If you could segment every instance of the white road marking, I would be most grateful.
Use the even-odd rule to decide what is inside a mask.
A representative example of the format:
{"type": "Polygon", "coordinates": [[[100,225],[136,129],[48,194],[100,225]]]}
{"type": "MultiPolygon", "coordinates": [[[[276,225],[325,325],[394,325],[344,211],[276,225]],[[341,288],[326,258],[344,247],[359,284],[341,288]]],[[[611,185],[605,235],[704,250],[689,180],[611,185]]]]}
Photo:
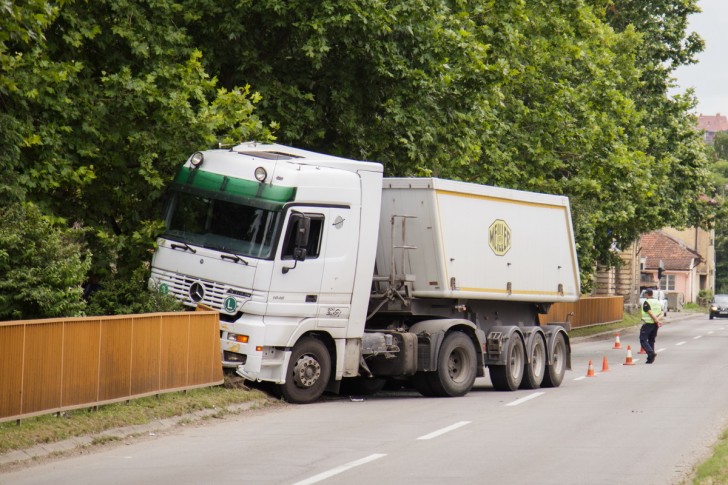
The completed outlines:
{"type": "Polygon", "coordinates": [[[546,393],[544,392],[536,392],[517,400],[506,405],[509,406],[516,406],[533,399],[539,397],[544,394],[546,393]]]}
{"type": "Polygon", "coordinates": [[[374,461],[387,455],[385,454],[373,454],[366,457],[334,468],[330,470],[311,477],[307,479],[297,482],[293,485],[310,485],[324,480],[353,468],[374,461]]]}
{"type": "Polygon", "coordinates": [[[422,436],[416,439],[419,440],[428,440],[434,438],[451,431],[471,423],[471,421],[461,421],[452,425],[422,436]]]}
{"type": "Polygon", "coordinates": [[[658,353],[662,352],[666,350],[666,348],[661,348],[657,350],[654,352],[658,353]]]}
{"type": "Polygon", "coordinates": [[[586,378],[586,376],[581,376],[579,377],[578,377],[572,380],[577,381],[578,381],[582,380],[586,378]]]}
{"type": "Polygon", "coordinates": [[[684,345],[686,342],[687,341],[682,341],[677,343],[674,345],[679,346],[684,345]]]}
{"type": "Polygon", "coordinates": [[[708,334],[709,335],[713,334],[714,332],[713,331],[709,331],[708,334]]]}
{"type": "Polygon", "coordinates": [[[703,335],[699,335],[692,338],[695,340],[700,339],[702,336],[703,335]]]}

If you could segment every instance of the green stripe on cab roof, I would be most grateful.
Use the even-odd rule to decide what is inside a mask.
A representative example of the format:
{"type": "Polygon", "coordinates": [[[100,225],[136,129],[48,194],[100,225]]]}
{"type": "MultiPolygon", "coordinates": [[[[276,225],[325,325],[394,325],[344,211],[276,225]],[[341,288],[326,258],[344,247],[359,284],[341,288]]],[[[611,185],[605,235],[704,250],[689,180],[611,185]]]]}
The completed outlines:
{"type": "Polygon", "coordinates": [[[231,195],[261,199],[274,202],[284,203],[295,200],[296,187],[274,186],[254,181],[227,176],[188,167],[182,167],[175,178],[176,183],[212,192],[219,192],[231,195]]]}

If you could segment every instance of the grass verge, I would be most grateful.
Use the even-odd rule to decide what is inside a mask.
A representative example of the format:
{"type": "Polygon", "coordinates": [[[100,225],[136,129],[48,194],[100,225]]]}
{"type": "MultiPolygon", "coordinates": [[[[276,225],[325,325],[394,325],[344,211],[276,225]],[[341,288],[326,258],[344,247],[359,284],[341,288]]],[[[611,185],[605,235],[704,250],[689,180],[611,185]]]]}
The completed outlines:
{"type": "Polygon", "coordinates": [[[27,449],[39,444],[53,443],[80,436],[90,436],[112,429],[135,425],[145,424],[153,421],[185,415],[203,410],[219,410],[218,416],[226,413],[227,406],[255,401],[267,402],[271,399],[260,391],[243,388],[238,381],[226,377],[226,383],[221,386],[170,393],[101,406],[96,409],[84,409],[24,419],[18,424],[14,422],[0,423],[0,454],[16,450],[27,449]]]}
{"type": "Polygon", "coordinates": [[[640,324],[640,314],[631,314],[625,313],[622,321],[599,325],[595,325],[573,329],[569,333],[569,338],[586,337],[606,332],[624,329],[640,324]]]}
{"type": "Polygon", "coordinates": [[[725,430],[719,441],[715,446],[713,452],[713,456],[697,467],[693,476],[692,481],[693,485],[711,485],[724,484],[728,483],[728,431],[725,430]]]}

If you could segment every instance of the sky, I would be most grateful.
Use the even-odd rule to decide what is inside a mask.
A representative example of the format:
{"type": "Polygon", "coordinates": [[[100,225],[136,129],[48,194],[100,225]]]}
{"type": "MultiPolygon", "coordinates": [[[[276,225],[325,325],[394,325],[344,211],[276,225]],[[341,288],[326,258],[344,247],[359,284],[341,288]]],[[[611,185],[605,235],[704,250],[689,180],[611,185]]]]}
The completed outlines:
{"type": "Polygon", "coordinates": [[[699,0],[699,5],[703,12],[690,16],[689,32],[697,32],[705,42],[705,49],[698,57],[698,63],[693,65],[680,67],[674,73],[678,86],[677,92],[683,92],[686,88],[693,87],[698,100],[696,114],[714,115],[718,113],[728,116],[728,0],[699,0]]]}

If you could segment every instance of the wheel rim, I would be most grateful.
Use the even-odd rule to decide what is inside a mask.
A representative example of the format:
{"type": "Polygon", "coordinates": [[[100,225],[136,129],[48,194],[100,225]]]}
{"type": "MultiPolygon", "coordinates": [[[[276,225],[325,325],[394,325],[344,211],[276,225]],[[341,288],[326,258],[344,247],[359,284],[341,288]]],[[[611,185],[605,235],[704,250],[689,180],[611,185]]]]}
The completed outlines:
{"type": "Polygon", "coordinates": [[[462,382],[467,374],[467,372],[469,361],[467,354],[461,349],[455,349],[450,355],[448,361],[448,373],[451,380],[458,383],[462,382]]]}
{"type": "Polygon", "coordinates": [[[545,354],[545,349],[542,343],[540,342],[534,346],[533,353],[531,357],[532,367],[534,376],[538,377],[544,374],[545,370],[546,361],[545,354]]]}
{"type": "Polygon", "coordinates": [[[318,380],[321,374],[321,367],[319,362],[311,355],[306,355],[300,356],[293,370],[294,380],[297,386],[303,388],[308,388],[313,386],[318,380]]]}
{"type": "Polygon", "coordinates": [[[512,348],[512,351],[510,355],[509,364],[511,376],[516,380],[520,377],[523,370],[524,362],[524,356],[523,347],[519,343],[515,343],[512,348]]]}

